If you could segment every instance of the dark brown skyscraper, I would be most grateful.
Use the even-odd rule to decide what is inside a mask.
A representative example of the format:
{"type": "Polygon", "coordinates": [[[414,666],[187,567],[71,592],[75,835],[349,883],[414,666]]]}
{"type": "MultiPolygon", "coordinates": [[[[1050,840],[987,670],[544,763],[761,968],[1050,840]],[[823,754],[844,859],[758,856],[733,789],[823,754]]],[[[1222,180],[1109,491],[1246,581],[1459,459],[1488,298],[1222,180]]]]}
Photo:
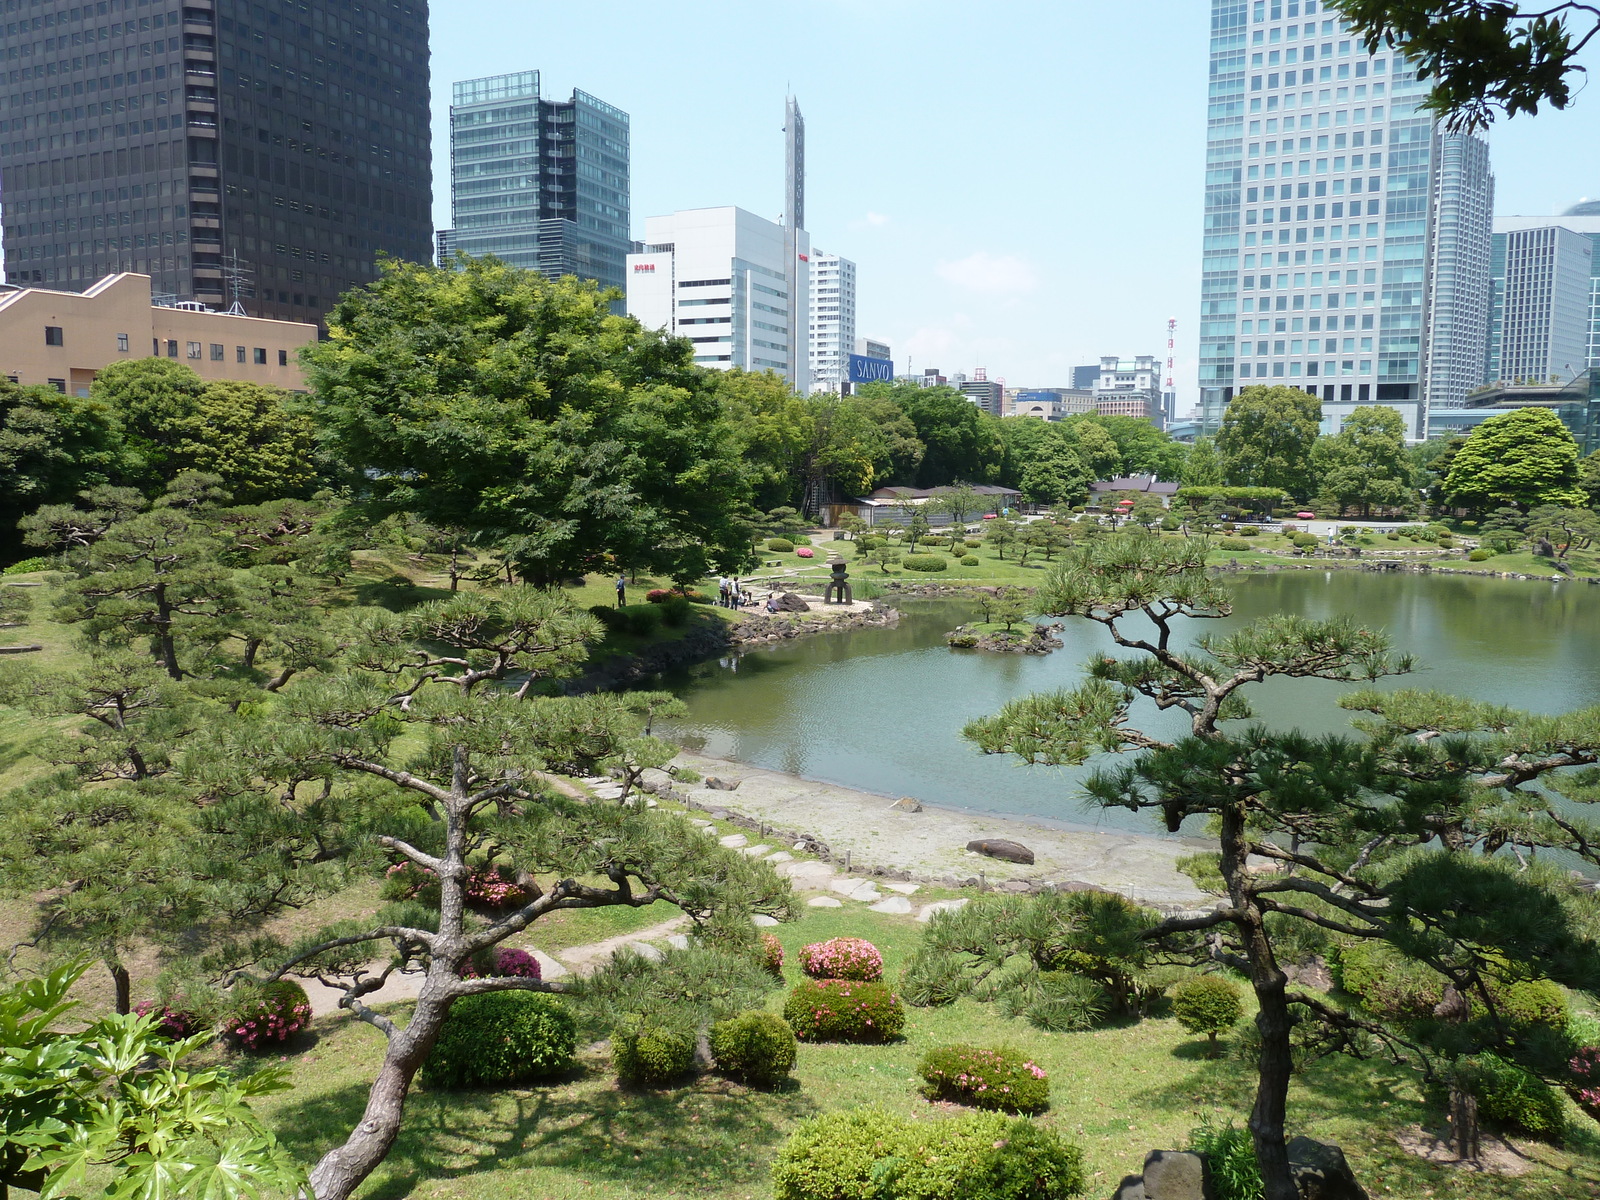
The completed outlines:
{"type": "Polygon", "coordinates": [[[7,280],[80,290],[105,275],[129,269],[152,275],[157,293],[222,308],[238,295],[250,315],[317,322],[344,289],[373,279],[378,252],[426,263],[432,254],[428,17],[426,1],[304,2],[300,0],[96,0],[0,0],[0,202],[7,280]]]}

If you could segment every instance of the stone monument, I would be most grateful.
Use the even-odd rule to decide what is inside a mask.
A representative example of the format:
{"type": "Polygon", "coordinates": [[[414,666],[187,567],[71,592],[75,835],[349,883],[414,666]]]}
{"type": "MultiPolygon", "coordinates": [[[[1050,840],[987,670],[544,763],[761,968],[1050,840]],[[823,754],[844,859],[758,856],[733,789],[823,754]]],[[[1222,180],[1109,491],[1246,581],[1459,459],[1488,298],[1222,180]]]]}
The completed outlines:
{"type": "Polygon", "coordinates": [[[835,603],[834,597],[837,592],[837,603],[853,603],[853,596],[847,572],[847,565],[842,558],[834,557],[828,561],[832,574],[825,588],[824,603],[835,603]]]}

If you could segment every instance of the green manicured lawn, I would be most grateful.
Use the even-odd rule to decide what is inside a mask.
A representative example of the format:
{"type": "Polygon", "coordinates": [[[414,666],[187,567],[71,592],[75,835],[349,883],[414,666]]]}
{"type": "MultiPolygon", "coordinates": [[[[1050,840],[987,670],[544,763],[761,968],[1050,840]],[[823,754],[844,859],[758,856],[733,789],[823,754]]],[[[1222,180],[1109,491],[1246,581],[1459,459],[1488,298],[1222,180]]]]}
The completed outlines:
{"type": "MultiPolygon", "coordinates": [[[[368,1200],[449,1197],[519,1200],[622,1198],[760,1200],[771,1195],[767,1170],[797,1121],[821,1111],[870,1103],[935,1119],[956,1110],[920,1099],[915,1065],[925,1049],[959,1041],[1024,1049],[1051,1075],[1053,1107],[1038,1120],[1082,1146],[1090,1172],[1090,1200],[1109,1194],[1123,1175],[1138,1169],[1148,1149],[1185,1146],[1188,1131],[1206,1119],[1244,1121],[1254,1089],[1250,1068],[1232,1057],[1206,1061],[1203,1040],[1185,1033],[1171,1019],[1154,1019],[1083,1034],[1044,1034],[987,1006],[965,1001],[945,1009],[910,1009],[905,1041],[884,1046],[802,1045],[792,1086],[759,1092],[708,1074],[674,1090],[620,1089],[600,1048],[586,1049],[572,1078],[547,1087],[472,1093],[413,1093],[397,1146],[360,1194],[368,1200]]],[[[1408,1156],[1393,1135],[1434,1115],[1422,1105],[1410,1071],[1335,1056],[1298,1075],[1291,1099],[1292,1130],[1341,1144],[1370,1195],[1453,1200],[1600,1194],[1600,1138],[1594,1124],[1580,1117],[1566,1147],[1519,1141],[1533,1169],[1519,1180],[1462,1173],[1408,1156]]],[[[363,1025],[339,1018],[323,1023],[315,1046],[292,1059],[296,1088],[258,1104],[290,1147],[307,1162],[343,1138],[358,1116],[382,1048],[379,1034],[363,1025]]],[[[922,927],[910,920],[853,909],[805,910],[800,920],[774,929],[786,949],[788,985],[797,982],[796,951],[807,942],[843,935],[868,937],[884,952],[887,977],[894,980],[916,945],[922,927]]],[[[767,1005],[780,1009],[784,992],[774,988],[767,1005]]]]}

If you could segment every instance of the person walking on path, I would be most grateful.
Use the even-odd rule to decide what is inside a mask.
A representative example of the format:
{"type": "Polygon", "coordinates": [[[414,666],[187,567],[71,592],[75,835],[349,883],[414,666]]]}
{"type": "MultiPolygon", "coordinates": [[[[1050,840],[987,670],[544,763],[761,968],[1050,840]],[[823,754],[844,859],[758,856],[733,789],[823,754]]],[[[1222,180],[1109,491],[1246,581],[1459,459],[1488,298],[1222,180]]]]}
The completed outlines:
{"type": "Polygon", "coordinates": [[[616,598],[616,607],[620,609],[626,606],[625,592],[626,584],[625,576],[620,573],[615,582],[616,598]]]}

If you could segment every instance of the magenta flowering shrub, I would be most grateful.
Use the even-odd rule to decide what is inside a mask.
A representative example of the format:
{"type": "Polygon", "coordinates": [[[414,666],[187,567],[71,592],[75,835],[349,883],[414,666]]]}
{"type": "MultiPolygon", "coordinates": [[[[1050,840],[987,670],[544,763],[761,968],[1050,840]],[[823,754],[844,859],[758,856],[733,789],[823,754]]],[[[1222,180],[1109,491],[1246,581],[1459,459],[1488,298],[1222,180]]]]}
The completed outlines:
{"type": "Polygon", "coordinates": [[[190,1037],[201,1030],[200,1018],[193,1012],[147,1000],[135,1005],[134,1013],[139,1016],[155,1016],[159,1033],[175,1041],[190,1037]]]}
{"type": "Polygon", "coordinates": [[[283,1044],[310,1024],[312,1014],[309,1000],[303,988],[292,981],[278,980],[255,989],[229,1020],[225,1030],[229,1037],[245,1049],[254,1050],[283,1044]]]}
{"type": "Polygon", "coordinates": [[[1012,1050],[956,1045],[932,1049],[924,1055],[918,1071],[924,1079],[923,1094],[931,1100],[943,1100],[976,1107],[1026,1113],[1042,1111],[1049,1103],[1049,1087],[1046,1073],[1037,1064],[1012,1050]]]}
{"type": "Polygon", "coordinates": [[[763,933],[760,937],[760,958],[762,967],[775,977],[781,979],[785,953],[780,941],[776,936],[770,933],[763,933]]]}
{"type": "Polygon", "coordinates": [[[1582,1048],[1569,1064],[1574,1076],[1575,1085],[1573,1089],[1574,1098],[1583,1106],[1590,1115],[1600,1119],[1600,1047],[1590,1047],[1582,1048]]]}
{"type": "Polygon", "coordinates": [[[514,977],[538,980],[542,978],[539,963],[531,952],[520,949],[504,947],[494,947],[464,964],[460,972],[462,978],[495,977],[514,977]]]}
{"type": "Polygon", "coordinates": [[[794,988],[786,1001],[783,1014],[799,1039],[809,1041],[886,1041],[898,1038],[903,1032],[905,1019],[904,1008],[898,996],[884,983],[834,979],[807,980],[794,988]]]}
{"type": "Polygon", "coordinates": [[[826,942],[809,944],[800,950],[800,959],[803,970],[814,979],[852,980],[866,982],[881,980],[883,972],[882,955],[872,943],[860,938],[839,937],[826,942]]]}
{"type": "MultiPolygon", "coordinates": [[[[469,904],[484,908],[501,909],[517,907],[526,902],[527,892],[512,880],[502,876],[498,866],[491,866],[485,870],[473,870],[469,875],[465,890],[466,899],[469,904]]],[[[386,872],[382,893],[384,898],[391,900],[414,899],[435,907],[440,903],[440,889],[438,879],[432,870],[408,861],[390,867],[386,872]]]]}

